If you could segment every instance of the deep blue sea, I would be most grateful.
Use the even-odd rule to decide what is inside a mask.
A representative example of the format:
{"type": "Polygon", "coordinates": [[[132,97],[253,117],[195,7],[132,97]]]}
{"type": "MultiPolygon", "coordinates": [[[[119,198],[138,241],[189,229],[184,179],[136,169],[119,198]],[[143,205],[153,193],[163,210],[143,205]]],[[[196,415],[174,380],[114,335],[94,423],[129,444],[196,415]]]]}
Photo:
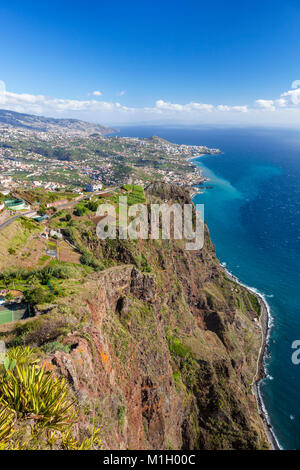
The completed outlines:
{"type": "Polygon", "coordinates": [[[225,262],[229,270],[244,283],[257,289],[264,294],[270,306],[273,320],[266,362],[268,376],[261,384],[261,394],[273,429],[280,446],[285,449],[300,449],[300,365],[294,365],[291,360],[293,351],[291,345],[294,340],[300,340],[300,196],[300,132],[289,130],[265,129],[231,129],[155,127],[127,127],[121,129],[120,135],[143,137],[157,135],[179,144],[202,145],[220,148],[223,154],[204,156],[195,161],[204,175],[210,178],[210,184],[213,188],[195,196],[194,202],[205,204],[205,217],[220,261],[225,262]]]}

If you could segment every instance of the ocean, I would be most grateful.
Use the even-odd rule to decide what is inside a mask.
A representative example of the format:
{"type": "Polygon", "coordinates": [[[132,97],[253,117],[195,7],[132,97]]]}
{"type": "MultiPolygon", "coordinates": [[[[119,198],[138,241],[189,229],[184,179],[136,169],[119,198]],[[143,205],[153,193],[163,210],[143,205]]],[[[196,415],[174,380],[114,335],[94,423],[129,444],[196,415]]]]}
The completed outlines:
{"type": "Polygon", "coordinates": [[[202,128],[143,126],[145,127],[122,127],[119,135],[126,136],[146,137],[157,135],[178,144],[201,145],[219,148],[223,154],[203,156],[193,161],[210,180],[211,189],[206,189],[203,194],[197,194],[194,198],[194,203],[204,203],[205,217],[219,260],[226,265],[229,270],[245,284],[256,289],[263,294],[271,309],[272,325],[265,362],[268,377],[259,386],[268,418],[279,445],[284,449],[300,449],[300,365],[293,364],[291,358],[294,351],[291,346],[295,340],[300,340],[300,206],[300,132],[293,130],[263,129],[248,129],[202,128]]]}

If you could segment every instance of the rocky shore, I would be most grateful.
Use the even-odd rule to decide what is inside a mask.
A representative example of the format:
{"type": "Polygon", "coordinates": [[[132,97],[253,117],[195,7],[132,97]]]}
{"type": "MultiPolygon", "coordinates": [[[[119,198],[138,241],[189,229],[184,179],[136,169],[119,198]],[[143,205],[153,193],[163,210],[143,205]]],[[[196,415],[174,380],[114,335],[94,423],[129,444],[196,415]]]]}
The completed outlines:
{"type": "Polygon", "coordinates": [[[281,449],[276,439],[275,435],[269,422],[267,414],[264,406],[259,387],[260,381],[266,377],[266,373],[264,365],[264,358],[266,351],[268,341],[269,331],[269,315],[270,317],[269,307],[264,298],[260,294],[255,293],[260,302],[262,311],[260,319],[260,325],[262,333],[262,342],[259,356],[258,361],[257,373],[253,380],[252,389],[256,399],[260,415],[264,423],[267,436],[273,450],[279,450],[281,449]]]}
{"type": "Polygon", "coordinates": [[[227,277],[235,282],[248,289],[251,293],[255,294],[259,301],[261,306],[260,326],[262,334],[262,341],[257,363],[257,370],[252,383],[252,390],[256,400],[260,416],[264,424],[266,434],[272,450],[281,450],[268,419],[268,416],[265,409],[259,388],[260,381],[266,377],[266,373],[264,363],[264,358],[268,342],[270,327],[270,308],[262,294],[259,294],[256,290],[251,288],[240,282],[238,278],[224,268],[224,271],[227,277]]]}

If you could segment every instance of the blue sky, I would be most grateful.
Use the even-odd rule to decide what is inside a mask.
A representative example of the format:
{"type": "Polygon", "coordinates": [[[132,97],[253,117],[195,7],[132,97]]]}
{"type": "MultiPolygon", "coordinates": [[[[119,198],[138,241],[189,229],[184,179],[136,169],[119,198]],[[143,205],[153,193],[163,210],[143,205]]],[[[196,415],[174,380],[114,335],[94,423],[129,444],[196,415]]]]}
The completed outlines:
{"type": "Polygon", "coordinates": [[[12,1],[0,6],[0,25],[1,53],[0,80],[2,80],[0,102],[1,107],[41,114],[88,119],[105,122],[192,122],[229,123],[236,121],[244,124],[257,122],[262,124],[295,125],[299,122],[300,90],[294,80],[300,79],[299,61],[300,39],[300,2],[296,0],[256,0],[174,1],[165,0],[97,2],[45,1],[12,1]]]}

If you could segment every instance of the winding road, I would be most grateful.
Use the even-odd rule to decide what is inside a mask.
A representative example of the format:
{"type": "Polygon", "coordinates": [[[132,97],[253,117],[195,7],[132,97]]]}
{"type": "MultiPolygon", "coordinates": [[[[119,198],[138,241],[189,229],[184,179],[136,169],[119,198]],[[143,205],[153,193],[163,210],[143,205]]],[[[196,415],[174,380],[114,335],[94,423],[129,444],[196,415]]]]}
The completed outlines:
{"type": "Polygon", "coordinates": [[[4,229],[6,227],[12,223],[14,221],[19,218],[27,215],[32,213],[33,212],[31,209],[31,211],[14,216],[11,218],[7,220],[1,224],[0,225],[0,230],[4,229]]]}

